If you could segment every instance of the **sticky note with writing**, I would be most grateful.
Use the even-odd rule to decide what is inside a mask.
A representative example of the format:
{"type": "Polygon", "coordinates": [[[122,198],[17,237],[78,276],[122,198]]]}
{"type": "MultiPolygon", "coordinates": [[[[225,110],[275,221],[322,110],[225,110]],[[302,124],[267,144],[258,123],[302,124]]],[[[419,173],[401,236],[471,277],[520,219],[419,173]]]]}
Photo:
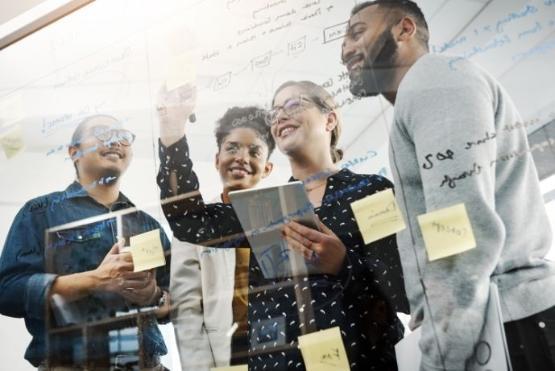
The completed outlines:
{"type": "Polygon", "coordinates": [[[7,158],[9,159],[15,156],[19,153],[24,150],[25,146],[23,139],[23,133],[22,129],[20,125],[17,125],[8,131],[0,135],[0,144],[7,158]]]}
{"type": "Polygon", "coordinates": [[[404,221],[396,201],[392,190],[388,189],[366,197],[351,204],[352,209],[360,231],[364,240],[365,244],[367,244],[398,232],[406,228],[404,221]]]}
{"type": "Polygon", "coordinates": [[[476,243],[465,205],[462,203],[418,216],[418,220],[421,229],[429,259],[431,261],[461,253],[476,247],[476,243]]]}
{"type": "Polygon", "coordinates": [[[248,365],[244,364],[246,365],[227,366],[222,367],[210,368],[210,371],[248,371],[248,365]]]}
{"type": "Polygon", "coordinates": [[[182,54],[171,58],[168,68],[168,74],[166,82],[166,87],[168,91],[187,84],[194,84],[196,77],[196,67],[194,63],[191,55],[186,54],[182,54]]]}
{"type": "Polygon", "coordinates": [[[137,272],[146,270],[165,265],[166,263],[163,249],[160,238],[160,230],[156,229],[151,231],[130,237],[130,253],[131,251],[134,267],[134,271],[137,272]]]}
{"type": "Polygon", "coordinates": [[[307,371],[346,371],[350,370],[347,356],[340,332],[339,327],[332,328],[301,336],[298,339],[300,349],[304,360],[305,366],[307,371]]]}

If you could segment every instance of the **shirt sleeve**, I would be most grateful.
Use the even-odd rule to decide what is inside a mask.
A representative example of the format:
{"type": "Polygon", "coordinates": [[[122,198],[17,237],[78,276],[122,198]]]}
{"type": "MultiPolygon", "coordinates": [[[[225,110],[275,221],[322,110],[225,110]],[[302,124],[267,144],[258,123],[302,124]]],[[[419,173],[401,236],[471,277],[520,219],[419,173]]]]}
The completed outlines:
{"type": "MultiPolygon", "coordinates": [[[[439,77],[431,77],[425,84],[436,86],[412,92],[402,120],[406,123],[406,132],[413,142],[415,155],[420,165],[419,169],[425,202],[426,213],[463,203],[466,207],[477,243],[476,248],[438,260],[422,262],[422,282],[426,289],[428,303],[421,303],[424,313],[420,346],[422,353],[421,370],[465,370],[465,362],[470,358],[483,326],[488,298],[490,279],[499,258],[505,239],[505,230],[501,219],[495,210],[495,167],[490,166],[490,160],[494,158],[497,151],[497,139],[489,140],[468,149],[463,148],[466,142],[482,138],[488,133],[495,133],[495,101],[494,92],[482,75],[452,71],[448,76],[442,76],[443,81],[438,82],[439,77]],[[436,153],[447,154],[453,152],[442,160],[437,160],[436,153]]],[[[417,223],[416,217],[408,209],[407,214],[415,217],[410,223],[417,223]]],[[[418,248],[424,248],[421,241],[418,248]]]]}
{"type": "Polygon", "coordinates": [[[246,242],[244,238],[240,224],[231,205],[221,203],[205,204],[199,189],[199,183],[190,158],[188,145],[185,136],[167,148],[159,141],[160,168],[157,178],[164,214],[168,221],[175,237],[182,241],[209,246],[218,246],[231,247],[238,246],[246,242]],[[177,188],[175,192],[170,185],[171,174],[175,172],[177,183],[177,188]]]}
{"type": "Polygon", "coordinates": [[[31,206],[28,202],[18,213],[9,231],[0,260],[0,303],[0,313],[13,317],[23,317],[37,319],[45,319],[45,302],[50,289],[57,275],[44,273],[44,255],[41,233],[45,229],[40,221],[45,215],[39,215],[31,210],[31,206]]]}

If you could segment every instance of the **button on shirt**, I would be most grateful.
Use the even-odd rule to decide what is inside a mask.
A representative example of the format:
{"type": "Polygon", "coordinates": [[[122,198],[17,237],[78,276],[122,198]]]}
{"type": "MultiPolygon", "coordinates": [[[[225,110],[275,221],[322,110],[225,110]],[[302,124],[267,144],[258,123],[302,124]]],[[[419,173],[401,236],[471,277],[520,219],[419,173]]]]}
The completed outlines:
{"type": "MultiPolygon", "coordinates": [[[[92,199],[78,182],[74,182],[64,192],[56,192],[36,198],[26,203],[17,215],[11,227],[4,246],[0,262],[0,312],[5,315],[24,318],[28,330],[33,337],[24,357],[36,367],[46,358],[45,319],[45,301],[52,284],[58,275],[62,275],[92,270],[97,267],[117,240],[115,217],[49,234],[49,246],[45,250],[45,231],[49,228],[135,206],[121,192],[117,200],[110,209],[92,199]]],[[[118,294],[94,293],[72,304],[81,320],[92,321],[109,316],[113,317],[118,310],[127,310],[131,307],[118,294]]],[[[170,248],[169,241],[158,222],[141,210],[122,216],[122,235],[127,237],[160,228],[160,235],[163,246],[167,252],[170,248]]],[[[144,349],[148,355],[160,355],[168,352],[156,323],[153,319],[144,329],[144,349]]],[[[157,285],[167,289],[169,281],[169,262],[165,267],[157,268],[157,285]]],[[[51,355],[60,355],[74,344],[60,344],[63,349],[51,349],[51,355]]],[[[64,322],[64,318],[57,318],[58,323],[64,322]]]]}

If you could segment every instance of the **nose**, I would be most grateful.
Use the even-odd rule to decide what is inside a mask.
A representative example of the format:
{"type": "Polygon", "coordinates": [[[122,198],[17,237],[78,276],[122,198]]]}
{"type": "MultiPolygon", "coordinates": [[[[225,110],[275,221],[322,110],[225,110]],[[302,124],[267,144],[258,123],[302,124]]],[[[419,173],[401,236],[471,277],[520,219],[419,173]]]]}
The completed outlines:
{"type": "Polygon", "coordinates": [[[348,37],[344,37],[341,49],[341,62],[344,64],[350,59],[355,52],[354,46],[352,41],[350,41],[348,37]]]}
{"type": "Polygon", "coordinates": [[[109,139],[104,142],[104,145],[108,147],[122,146],[121,142],[122,140],[119,136],[119,135],[116,131],[112,131],[109,139]]]}
{"type": "Polygon", "coordinates": [[[239,163],[244,164],[248,163],[248,156],[249,158],[248,148],[244,147],[243,147],[236,151],[234,160],[239,163]]]}
{"type": "Polygon", "coordinates": [[[274,123],[275,124],[279,123],[283,121],[288,118],[289,118],[289,116],[282,107],[278,107],[274,123]]]}

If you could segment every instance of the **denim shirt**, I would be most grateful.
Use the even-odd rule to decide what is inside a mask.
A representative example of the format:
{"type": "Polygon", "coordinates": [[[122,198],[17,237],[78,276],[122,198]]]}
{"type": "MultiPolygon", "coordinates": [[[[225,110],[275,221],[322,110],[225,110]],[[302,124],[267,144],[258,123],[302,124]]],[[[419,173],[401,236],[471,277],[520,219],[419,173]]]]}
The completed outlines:
{"type": "MultiPolygon", "coordinates": [[[[0,313],[13,317],[23,317],[27,328],[33,338],[25,354],[25,358],[36,367],[46,359],[46,299],[56,276],[96,269],[117,240],[116,217],[107,217],[92,223],[48,234],[48,245],[45,249],[46,229],[128,208],[135,206],[124,195],[120,193],[117,201],[109,208],[95,201],[78,182],[73,182],[64,192],[56,192],[28,201],[18,213],[7,236],[0,260],[0,313]]],[[[128,310],[134,308],[117,294],[103,293],[96,293],[79,300],[73,306],[84,321],[92,321],[102,318],[113,317],[117,311],[128,310]]],[[[160,229],[160,236],[165,252],[169,251],[170,243],[158,222],[141,210],[122,216],[122,233],[125,238],[155,229],[160,229]]],[[[144,349],[147,355],[162,355],[168,352],[155,320],[151,319],[147,326],[143,328],[144,349]]],[[[73,350],[74,357],[78,359],[83,356],[75,353],[75,349],[81,349],[74,343],[76,338],[72,337],[61,348],[51,347],[50,354],[57,355],[73,350]]],[[[157,285],[166,290],[169,284],[169,261],[165,266],[157,269],[157,285]]]]}

